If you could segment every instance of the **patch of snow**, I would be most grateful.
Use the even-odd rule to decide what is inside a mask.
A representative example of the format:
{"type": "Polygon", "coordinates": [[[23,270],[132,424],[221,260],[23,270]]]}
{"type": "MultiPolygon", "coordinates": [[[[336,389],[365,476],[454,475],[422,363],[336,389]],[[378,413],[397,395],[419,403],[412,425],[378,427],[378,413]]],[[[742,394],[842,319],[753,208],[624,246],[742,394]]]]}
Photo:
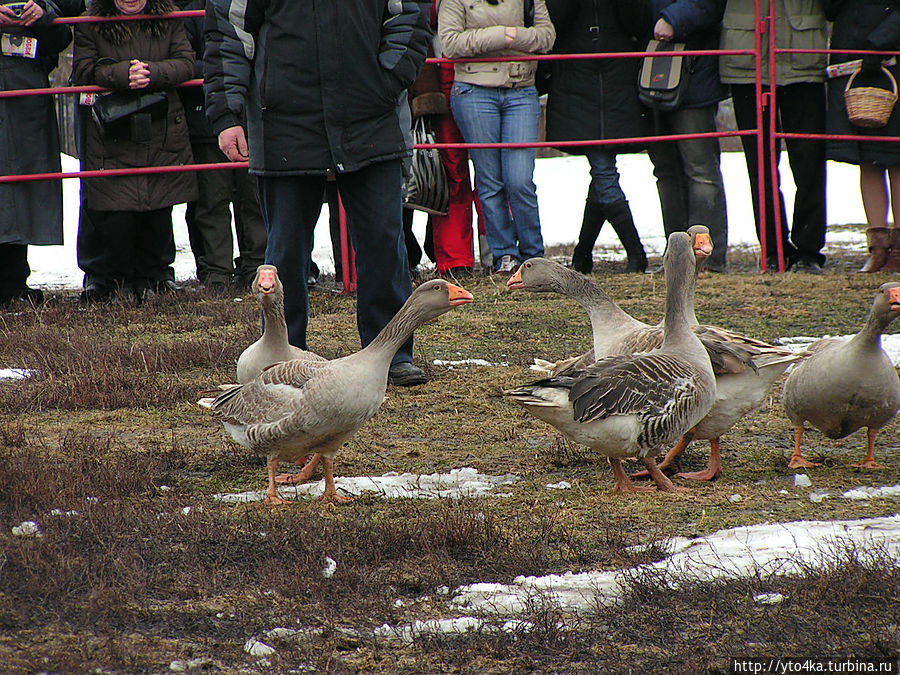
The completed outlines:
{"type": "Polygon", "coordinates": [[[780,593],[764,593],[760,594],[754,595],[753,600],[759,604],[771,605],[772,604],[778,604],[782,602],[787,598],[780,593]]]}
{"type": "Polygon", "coordinates": [[[895,497],[900,496],[900,485],[892,485],[894,486],[872,487],[860,487],[852,488],[842,493],[842,497],[854,500],[895,497]]]}
{"type": "Polygon", "coordinates": [[[331,578],[334,574],[337,568],[337,564],[335,560],[330,557],[326,556],[325,561],[325,565],[322,571],[322,576],[326,578],[331,578]]]}
{"type": "Polygon", "coordinates": [[[548,489],[552,489],[563,490],[571,488],[571,484],[567,481],[564,480],[557,483],[552,483],[545,486],[548,489]]]}
{"type": "MultiPolygon", "coordinates": [[[[495,496],[504,496],[504,493],[494,492],[495,488],[516,483],[520,478],[512,474],[497,476],[481,474],[473,468],[452,469],[448,474],[435,473],[426,475],[389,473],[375,477],[335,477],[336,488],[342,493],[357,496],[365,492],[373,492],[384,498],[402,498],[425,499],[495,496]]],[[[301,497],[319,497],[324,491],[324,480],[296,486],[281,486],[278,491],[280,497],[287,499],[301,497]]],[[[240,493],[222,493],[214,495],[215,499],[227,503],[244,503],[265,500],[265,491],[249,491],[240,493]]]]}
{"type": "Polygon", "coordinates": [[[465,365],[487,366],[504,367],[511,365],[507,362],[492,363],[484,359],[474,358],[475,359],[451,360],[434,359],[432,362],[433,365],[451,367],[465,365]]]}
{"type": "Polygon", "coordinates": [[[811,487],[812,483],[811,480],[807,474],[794,474],[794,483],[795,487],[811,487]]]}
{"type": "Polygon", "coordinates": [[[728,498],[729,502],[734,503],[738,503],[742,501],[743,501],[743,497],[739,494],[736,493],[731,495],[728,498]]]}
{"type": "Polygon", "coordinates": [[[42,535],[39,525],[34,521],[23,521],[20,525],[12,527],[12,533],[14,536],[33,537],[41,537],[42,535]]]}
{"type": "Polygon", "coordinates": [[[863,547],[880,547],[893,557],[900,560],[900,515],[886,517],[845,521],[805,521],[732,528],[694,539],[676,538],[669,542],[670,555],[666,559],[627,570],[599,571],[516,577],[511,584],[477,583],[457,588],[451,602],[457,609],[472,613],[488,612],[504,616],[515,616],[526,608],[530,600],[542,598],[556,602],[567,612],[588,612],[599,603],[616,603],[622,597],[629,576],[642,571],[671,572],[674,580],[706,581],[716,578],[743,578],[759,570],[786,575],[800,572],[804,566],[820,563],[832,544],[847,542],[863,547]]]}
{"type": "MultiPolygon", "coordinates": [[[[804,336],[786,337],[778,338],[777,342],[789,350],[796,353],[805,351],[811,343],[824,338],[836,338],[846,341],[853,337],[852,335],[846,335],[834,336],[826,334],[820,337],[808,337],[804,336]]],[[[895,367],[900,367],[900,334],[883,334],[881,337],[881,346],[895,367]]]]}
{"type": "Polygon", "coordinates": [[[252,638],[247,640],[243,648],[245,652],[252,656],[261,657],[269,656],[277,652],[275,649],[258,640],[252,638]]]}
{"type": "Polygon", "coordinates": [[[14,368],[6,368],[4,369],[0,369],[0,380],[7,379],[24,379],[31,376],[33,374],[33,370],[14,368]]]}

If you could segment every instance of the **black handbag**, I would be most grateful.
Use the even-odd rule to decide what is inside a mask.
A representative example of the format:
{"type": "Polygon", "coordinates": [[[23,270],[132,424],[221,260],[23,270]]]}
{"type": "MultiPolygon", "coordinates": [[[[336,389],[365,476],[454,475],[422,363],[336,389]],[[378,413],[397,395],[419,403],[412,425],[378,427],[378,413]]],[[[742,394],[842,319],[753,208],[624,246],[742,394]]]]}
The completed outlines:
{"type": "Polygon", "coordinates": [[[130,91],[116,91],[99,97],[91,106],[93,119],[98,126],[103,140],[116,140],[129,139],[136,142],[147,142],[152,137],[151,122],[155,120],[164,119],[168,111],[168,97],[165,91],[144,92],[130,91]]]}
{"type": "Polygon", "coordinates": [[[691,63],[691,58],[678,54],[685,49],[684,43],[678,43],[650,40],[646,52],[669,52],[674,54],[670,57],[660,57],[646,56],[642,61],[638,81],[638,96],[641,102],[649,108],[664,111],[676,110],[682,102],[687,86],[691,63]]]}
{"type": "MultiPolygon", "coordinates": [[[[404,186],[403,207],[410,209],[415,209],[438,215],[444,215],[448,213],[450,188],[448,177],[441,161],[439,149],[434,148],[414,148],[412,153],[411,172],[404,186]]],[[[413,136],[415,144],[435,144],[435,137],[424,115],[416,119],[413,131],[413,136]]]]}

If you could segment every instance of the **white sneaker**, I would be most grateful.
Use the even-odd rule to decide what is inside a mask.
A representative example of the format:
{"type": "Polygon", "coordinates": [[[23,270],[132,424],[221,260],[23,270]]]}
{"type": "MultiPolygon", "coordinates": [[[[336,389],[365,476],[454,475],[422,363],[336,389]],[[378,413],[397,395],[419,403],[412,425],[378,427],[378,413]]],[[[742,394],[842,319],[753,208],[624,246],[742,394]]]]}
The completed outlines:
{"type": "Polygon", "coordinates": [[[499,265],[495,271],[495,273],[504,274],[511,274],[515,272],[520,263],[515,257],[509,254],[501,256],[499,265]]]}

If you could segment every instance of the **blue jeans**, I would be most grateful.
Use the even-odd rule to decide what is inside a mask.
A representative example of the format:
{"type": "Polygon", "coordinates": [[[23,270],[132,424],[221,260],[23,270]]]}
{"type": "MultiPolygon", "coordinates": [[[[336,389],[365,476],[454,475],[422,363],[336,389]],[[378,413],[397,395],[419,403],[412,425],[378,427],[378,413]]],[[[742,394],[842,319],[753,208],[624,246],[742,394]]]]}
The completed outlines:
{"type": "MultiPolygon", "coordinates": [[[[713,244],[713,253],[708,264],[725,266],[727,247],[727,219],[724,186],[720,168],[720,150],[718,138],[688,139],[670,142],[648,144],[648,154],[653,164],[660,200],[663,207],[664,225],[667,237],[672,231],[684,230],[692,224],[703,224],[709,228],[713,244]]],[[[659,114],[659,134],[686,134],[716,132],[716,105],[695,108],[686,108],[659,114]]]]}
{"type": "MultiPolygon", "coordinates": [[[[485,222],[486,236],[497,266],[502,255],[511,255],[521,261],[531,257],[542,257],[544,252],[534,177],[535,148],[514,148],[510,149],[469,149],[469,155],[474,165],[477,187],[485,222]]],[[[507,88],[485,87],[454,81],[451,96],[451,107],[454,119],[467,143],[513,143],[536,142],[538,137],[539,101],[535,87],[507,88]]]]}
{"type": "MultiPolygon", "coordinates": [[[[399,159],[375,163],[352,173],[337,174],[336,181],[347,216],[348,232],[356,254],[357,286],[357,326],[362,346],[368,345],[401,307],[412,292],[402,226],[401,183],[401,163],[399,159]]],[[[315,227],[320,213],[326,179],[324,175],[259,176],[260,204],[268,234],[265,262],[277,266],[285,291],[285,313],[290,344],[308,349],[306,337],[309,309],[307,282],[315,227]]],[[[394,356],[393,363],[411,362],[413,341],[411,336],[394,356]]]]}
{"type": "Polygon", "coordinates": [[[585,149],[585,154],[590,166],[591,181],[588,189],[587,200],[603,205],[609,205],[621,201],[627,201],[619,183],[619,175],[616,164],[616,154],[601,146],[590,146],[585,149]]]}

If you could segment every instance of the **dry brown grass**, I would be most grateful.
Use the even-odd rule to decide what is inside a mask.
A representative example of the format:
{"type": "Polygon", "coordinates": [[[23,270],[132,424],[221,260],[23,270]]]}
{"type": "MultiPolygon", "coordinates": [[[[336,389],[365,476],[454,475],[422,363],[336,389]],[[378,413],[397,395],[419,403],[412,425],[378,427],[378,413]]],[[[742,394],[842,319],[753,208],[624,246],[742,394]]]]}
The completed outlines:
{"type": "MultiPolygon", "coordinates": [[[[575,618],[538,602],[524,616],[532,630],[425,638],[403,645],[374,640],[374,627],[453,615],[439,588],[570,570],[625,568],[661,557],[657,547],[636,557],[628,546],[762,522],[879,516],[897,512],[896,500],[810,502],[785,465],[792,437],[774,388],[769,404],[740,422],[723,441],[725,477],[669,495],[613,496],[608,465],[503,399],[501,389],[533,379],[527,368],[534,356],[556,358],[584,351],[590,343],[587,321],[576,304],[564,298],[508,293],[499,279],[478,278],[467,284],[477,301],[420,329],[415,353],[432,378],[422,388],[390,389],[383,408],[338,455],[337,472],[344,475],[442,471],[470,465],[485,473],[520,475],[509,497],[411,502],[367,496],[337,509],[307,501],[295,507],[226,506],[211,499],[213,493],[262,488],[265,462],[233,444],[195,400],[202,390],[232,379],[235,358],[259,333],[254,303],[193,293],[141,305],[81,308],[72,296],[54,296],[45,308],[0,313],[0,366],[33,369],[30,380],[0,382],[0,658],[10,672],[164,672],[179,658],[213,672],[266,671],[242,650],[245,640],[279,626],[309,629],[306,640],[274,640],[270,671],[351,673],[728,672],[730,656],[850,654],[894,658],[900,653],[900,571],[880,550],[836,550],[830,564],[790,579],[761,574],[749,580],[670,586],[674,579],[636,575],[624,604],[575,618]],[[509,363],[509,367],[435,366],[431,361],[470,358],[509,363]],[[39,522],[42,538],[13,537],[10,529],[26,519],[39,522]],[[753,594],[779,590],[788,600],[773,607],[752,602],[753,594]],[[334,577],[321,576],[326,556],[338,562],[334,577]],[[573,484],[566,492],[547,490],[544,485],[564,479],[573,484]]],[[[731,256],[735,274],[703,276],[698,283],[697,314],[704,319],[762,338],[856,332],[866,316],[876,286],[888,277],[854,275],[860,254],[836,255],[823,277],[755,274],[753,255],[738,250],[731,256]]],[[[836,442],[810,432],[806,454],[825,463],[809,472],[816,488],[838,492],[854,485],[890,485],[900,483],[900,432],[895,421],[880,435],[875,454],[887,469],[864,473],[847,466],[864,455],[863,433],[836,442]]],[[[357,349],[352,299],[321,290],[313,294],[309,345],[330,358],[357,349]]],[[[600,263],[597,277],[627,311],[655,322],[662,311],[662,280],[656,276],[611,274],[621,263],[600,263]]],[[[699,442],[686,453],[684,467],[704,467],[707,448],[699,442]]]]}

